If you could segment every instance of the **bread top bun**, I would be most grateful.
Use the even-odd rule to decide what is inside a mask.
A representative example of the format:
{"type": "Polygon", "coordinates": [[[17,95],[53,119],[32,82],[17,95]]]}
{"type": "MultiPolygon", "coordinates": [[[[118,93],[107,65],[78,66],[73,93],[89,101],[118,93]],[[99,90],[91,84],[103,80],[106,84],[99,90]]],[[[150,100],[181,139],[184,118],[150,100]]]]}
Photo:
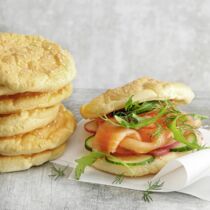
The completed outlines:
{"type": "Polygon", "coordinates": [[[0,33],[0,95],[10,95],[18,93],[27,92],[44,92],[53,91],[61,88],[68,84],[74,77],[76,72],[74,62],[71,56],[68,52],[64,50],[57,44],[43,38],[44,37],[29,35],[24,35],[8,33],[0,33]]]}
{"type": "Polygon", "coordinates": [[[125,104],[129,97],[133,96],[133,100],[136,101],[142,102],[156,100],[174,100],[175,103],[180,104],[187,104],[191,102],[194,97],[194,94],[190,88],[186,85],[181,83],[171,82],[165,82],[153,79],[149,77],[144,77],[133,81],[121,87],[113,89],[108,90],[95,98],[88,103],[82,106],[80,110],[81,115],[85,118],[88,119],[96,118],[120,109],[124,108],[125,104]]]}

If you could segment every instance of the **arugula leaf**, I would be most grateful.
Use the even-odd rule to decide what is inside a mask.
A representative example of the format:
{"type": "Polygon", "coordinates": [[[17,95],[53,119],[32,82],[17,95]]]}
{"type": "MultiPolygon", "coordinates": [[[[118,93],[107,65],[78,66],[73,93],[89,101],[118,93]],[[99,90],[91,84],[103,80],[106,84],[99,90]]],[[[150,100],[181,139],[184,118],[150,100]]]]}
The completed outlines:
{"type": "Polygon", "coordinates": [[[177,109],[177,108],[173,102],[169,100],[165,100],[161,102],[166,103],[164,104],[170,108],[170,113],[177,114],[181,113],[181,111],[177,109]]]}
{"type": "Polygon", "coordinates": [[[106,116],[108,115],[103,115],[103,116],[99,118],[104,119],[102,120],[106,121],[110,123],[115,126],[119,126],[119,124],[113,121],[106,116]]]}
{"type": "Polygon", "coordinates": [[[128,122],[121,117],[120,117],[116,115],[114,117],[119,124],[124,127],[129,128],[130,127],[128,122]]]}
{"type": "Polygon", "coordinates": [[[167,114],[169,111],[173,113],[181,113],[177,110],[175,110],[174,105],[172,102],[166,100],[164,101],[151,101],[140,103],[137,101],[134,102],[132,98],[134,96],[131,96],[126,103],[124,109],[116,112],[113,112],[113,117],[115,118],[116,122],[108,118],[106,115],[102,117],[102,119],[107,121],[116,126],[124,126],[122,127],[137,129],[151,124],[156,122],[163,114],[167,114]],[[147,118],[139,116],[139,114],[146,112],[153,111],[151,110],[155,110],[158,112],[159,110],[159,112],[155,117],[147,118]]]}
{"type": "MultiPolygon", "coordinates": [[[[128,114],[132,112],[132,113],[139,114],[150,111],[156,108],[158,103],[158,101],[149,101],[141,103],[140,103],[137,101],[134,102],[132,98],[134,97],[132,95],[125,104],[125,111],[124,113],[128,114]]],[[[116,113],[117,115],[120,113],[116,113]]],[[[121,113],[122,115],[122,110],[121,113]]]]}
{"type": "Polygon", "coordinates": [[[81,158],[76,160],[77,164],[75,171],[75,177],[78,181],[80,178],[82,173],[84,173],[84,171],[87,166],[91,166],[97,159],[105,157],[105,154],[101,152],[97,152],[95,151],[93,152],[92,152],[85,156],[81,157],[81,158]]]}
{"type": "Polygon", "coordinates": [[[179,111],[175,108],[175,107],[173,103],[167,100],[163,101],[152,101],[144,102],[139,104],[138,102],[133,102],[132,97],[130,97],[127,102],[126,101],[124,112],[123,110],[113,113],[113,115],[115,119],[119,125],[127,128],[138,129],[142,127],[147,126],[151,124],[156,122],[163,114],[167,114],[170,113],[174,115],[176,115],[181,112],[179,111]],[[147,118],[139,116],[138,115],[142,113],[151,111],[156,109],[157,113],[159,110],[159,112],[155,117],[147,118]]]}
{"type": "Polygon", "coordinates": [[[178,128],[177,125],[177,120],[181,117],[183,116],[181,115],[180,115],[176,117],[168,127],[169,127],[169,128],[172,132],[174,136],[174,138],[175,140],[184,144],[188,146],[189,148],[194,149],[199,149],[202,147],[199,144],[190,142],[185,139],[187,138],[185,138],[181,129],[182,128],[178,128]]]}
{"type": "Polygon", "coordinates": [[[137,105],[139,104],[135,104],[132,99],[134,97],[132,96],[130,97],[129,98],[125,104],[125,111],[130,111],[128,110],[132,109],[132,107],[137,105]]]}
{"type": "Polygon", "coordinates": [[[175,140],[180,142],[184,144],[190,148],[190,149],[194,149],[199,150],[202,146],[195,142],[190,142],[185,138],[184,133],[186,131],[194,131],[194,127],[188,124],[188,117],[186,116],[191,116],[195,119],[199,119],[201,120],[209,118],[203,115],[195,114],[183,114],[178,110],[173,102],[169,100],[157,101],[151,101],[140,103],[137,101],[133,101],[133,96],[131,96],[125,104],[125,108],[119,111],[112,113],[115,120],[111,120],[105,115],[103,119],[111,123],[116,126],[121,126],[126,128],[137,129],[148,126],[149,125],[155,123],[157,124],[157,128],[153,136],[159,136],[161,132],[162,128],[156,123],[164,114],[166,117],[165,121],[169,128],[172,132],[175,140]],[[146,112],[152,111],[153,110],[158,113],[153,117],[147,117],[139,116],[139,114],[146,112]]]}
{"type": "Polygon", "coordinates": [[[142,113],[151,111],[155,109],[156,107],[157,109],[157,106],[158,102],[156,101],[149,101],[151,102],[146,102],[142,103],[140,107],[135,110],[134,111],[135,114],[141,114],[142,113]]]}
{"type": "Polygon", "coordinates": [[[191,116],[195,119],[204,120],[204,119],[208,119],[208,116],[197,114],[192,113],[190,114],[186,114],[190,116],[191,116]]]}
{"type": "Polygon", "coordinates": [[[190,131],[194,131],[195,129],[193,126],[186,123],[179,125],[179,129],[180,128],[183,130],[190,131]]]}
{"type": "Polygon", "coordinates": [[[167,107],[163,107],[158,114],[154,117],[149,118],[139,117],[138,115],[134,114],[131,115],[129,120],[126,120],[125,118],[114,115],[115,118],[118,123],[122,126],[127,128],[138,129],[149,125],[156,122],[158,119],[166,113],[167,107]]]}
{"type": "MultiPolygon", "coordinates": [[[[89,155],[84,156],[79,159],[76,160],[77,164],[76,168],[75,169],[75,177],[78,181],[79,180],[82,174],[83,173],[84,173],[86,167],[89,166],[90,166],[98,159],[106,157],[109,154],[101,153],[103,152],[94,151],[88,154],[89,155]]],[[[109,155],[110,156],[114,158],[119,162],[121,162],[123,166],[127,167],[131,172],[132,173],[133,173],[132,169],[124,162],[117,158],[117,157],[109,155]]]]}
{"type": "Polygon", "coordinates": [[[160,124],[156,123],[156,128],[157,126],[156,130],[152,135],[152,136],[159,137],[160,137],[161,133],[163,130],[163,128],[160,124]]]}

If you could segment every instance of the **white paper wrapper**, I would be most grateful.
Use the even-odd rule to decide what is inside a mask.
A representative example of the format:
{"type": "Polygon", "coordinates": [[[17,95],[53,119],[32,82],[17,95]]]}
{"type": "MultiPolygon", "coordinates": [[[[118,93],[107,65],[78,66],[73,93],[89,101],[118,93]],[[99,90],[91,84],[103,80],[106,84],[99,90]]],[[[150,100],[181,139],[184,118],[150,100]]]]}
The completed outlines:
{"type": "MultiPolygon", "coordinates": [[[[125,178],[121,184],[115,184],[113,183],[115,176],[110,174],[99,171],[93,168],[89,167],[85,170],[85,173],[81,176],[80,181],[85,182],[114,186],[115,186],[137,190],[145,190],[148,181],[154,181],[159,179],[164,182],[162,189],[158,192],[167,192],[176,191],[192,195],[200,198],[206,200],[210,201],[210,150],[205,149],[179,158],[168,163],[159,173],[154,176],[148,176],[136,178],[125,178]]],[[[84,141],[90,134],[85,131],[83,127],[86,121],[82,120],[79,124],[73,136],[72,136],[67,149],[63,156],[52,162],[62,165],[67,166],[74,168],[76,164],[75,165],[75,160],[88,153],[88,152],[84,147],[84,141]]],[[[204,129],[200,129],[200,133],[201,132],[206,145],[210,146],[210,131],[204,129]]],[[[74,171],[69,175],[69,179],[75,180],[74,175],[74,171]]]]}

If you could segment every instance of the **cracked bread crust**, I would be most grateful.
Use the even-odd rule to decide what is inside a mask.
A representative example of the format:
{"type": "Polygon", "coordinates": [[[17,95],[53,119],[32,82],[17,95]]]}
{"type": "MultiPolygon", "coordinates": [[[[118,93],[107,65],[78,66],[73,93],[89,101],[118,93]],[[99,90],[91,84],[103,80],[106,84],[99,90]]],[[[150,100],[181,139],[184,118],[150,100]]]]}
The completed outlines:
{"type": "Polygon", "coordinates": [[[62,49],[59,45],[43,38],[44,37],[31,35],[26,35],[7,33],[0,33],[0,95],[10,95],[18,93],[26,92],[44,92],[53,91],[59,89],[68,84],[74,77],[76,72],[74,62],[72,57],[67,51],[62,49]]]}
{"type": "Polygon", "coordinates": [[[172,100],[178,104],[187,104],[191,102],[194,97],[193,91],[186,85],[181,83],[173,82],[165,82],[153,79],[149,77],[144,77],[133,81],[123,86],[114,89],[110,89],[95,98],[88,103],[82,106],[80,110],[81,115],[86,119],[93,119],[123,108],[126,102],[130,96],[133,96],[133,100],[140,102],[156,100],[167,100],[165,99],[172,100]]]}

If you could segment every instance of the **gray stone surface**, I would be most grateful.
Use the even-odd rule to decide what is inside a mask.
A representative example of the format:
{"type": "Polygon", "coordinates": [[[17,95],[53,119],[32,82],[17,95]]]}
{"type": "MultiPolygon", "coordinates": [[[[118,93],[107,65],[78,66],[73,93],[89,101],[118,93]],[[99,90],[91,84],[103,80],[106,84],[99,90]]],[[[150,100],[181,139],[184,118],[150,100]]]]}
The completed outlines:
{"type": "Polygon", "coordinates": [[[27,33],[40,34],[60,43],[64,47],[71,50],[75,58],[78,71],[78,75],[75,82],[75,87],[86,88],[102,88],[114,86],[143,75],[148,75],[156,77],[160,79],[166,79],[176,81],[183,81],[189,84],[196,90],[210,89],[210,0],[178,0],[174,1],[166,0],[56,0],[0,0],[0,31],[8,31],[22,33],[27,33]]]}
{"type": "MultiPolygon", "coordinates": [[[[210,202],[204,201],[194,197],[178,193],[154,193],[153,196],[154,201],[149,204],[141,200],[142,192],[101,185],[96,185],[71,181],[66,178],[62,178],[56,181],[47,176],[51,173],[50,168],[50,164],[49,163],[42,166],[33,168],[29,170],[22,172],[9,173],[5,174],[0,174],[0,210],[81,210],[114,210],[118,209],[123,210],[134,210],[138,209],[143,210],[175,210],[179,209],[186,210],[196,210],[200,209],[205,210],[210,210],[210,202]]],[[[78,120],[82,119],[79,114],[79,106],[101,92],[103,90],[85,89],[76,89],[71,98],[64,104],[75,113],[78,120]]],[[[191,112],[196,112],[204,114],[210,114],[210,96],[206,96],[206,92],[197,92],[198,96],[191,105],[186,108],[184,108],[191,112]]],[[[205,123],[210,123],[209,121],[205,123]]]]}

